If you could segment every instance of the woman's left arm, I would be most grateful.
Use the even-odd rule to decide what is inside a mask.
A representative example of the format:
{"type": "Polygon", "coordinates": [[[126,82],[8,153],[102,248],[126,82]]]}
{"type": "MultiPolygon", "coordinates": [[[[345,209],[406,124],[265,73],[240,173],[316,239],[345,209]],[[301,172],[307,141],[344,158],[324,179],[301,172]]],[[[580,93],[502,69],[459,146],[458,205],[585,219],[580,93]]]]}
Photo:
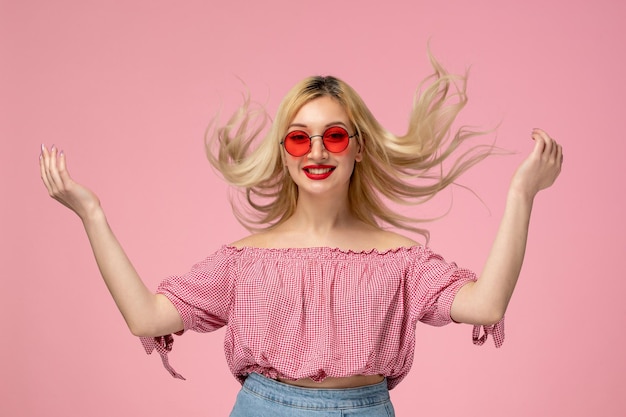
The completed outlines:
{"type": "Polygon", "coordinates": [[[505,210],[493,245],[482,273],[477,281],[465,285],[458,292],[452,304],[451,316],[454,321],[463,323],[489,325],[494,324],[503,317],[519,276],[524,257],[533,202],[536,195],[539,191],[552,185],[560,173],[563,159],[562,147],[542,130],[534,129],[532,134],[535,144],[533,151],[519,167],[514,175],[508,192],[505,210]]]}

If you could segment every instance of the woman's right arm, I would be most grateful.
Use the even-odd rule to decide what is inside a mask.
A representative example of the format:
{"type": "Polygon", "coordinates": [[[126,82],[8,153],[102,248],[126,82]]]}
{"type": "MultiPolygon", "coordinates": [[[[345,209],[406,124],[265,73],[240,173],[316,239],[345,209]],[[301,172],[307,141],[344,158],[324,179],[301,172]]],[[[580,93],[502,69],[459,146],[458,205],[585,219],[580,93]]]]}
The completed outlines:
{"type": "Polygon", "coordinates": [[[152,293],[144,284],[109,226],[99,200],[93,192],[72,180],[66,168],[66,159],[63,152],[59,153],[54,146],[49,152],[43,144],[40,159],[41,176],[50,196],[76,213],[82,221],[94,254],[98,266],[106,285],[132,333],[137,336],[159,336],[183,330],[183,322],[177,310],[165,296],[152,293]]]}

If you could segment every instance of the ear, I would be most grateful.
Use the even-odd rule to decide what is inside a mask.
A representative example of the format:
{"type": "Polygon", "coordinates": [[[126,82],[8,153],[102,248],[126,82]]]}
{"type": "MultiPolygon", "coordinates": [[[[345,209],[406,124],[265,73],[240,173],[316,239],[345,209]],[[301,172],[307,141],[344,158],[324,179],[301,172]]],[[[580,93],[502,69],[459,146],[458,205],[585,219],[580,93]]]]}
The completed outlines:
{"type": "Polygon", "coordinates": [[[357,143],[358,147],[357,152],[355,155],[355,161],[357,162],[361,162],[363,158],[363,151],[364,145],[361,141],[357,141],[357,143]]]}

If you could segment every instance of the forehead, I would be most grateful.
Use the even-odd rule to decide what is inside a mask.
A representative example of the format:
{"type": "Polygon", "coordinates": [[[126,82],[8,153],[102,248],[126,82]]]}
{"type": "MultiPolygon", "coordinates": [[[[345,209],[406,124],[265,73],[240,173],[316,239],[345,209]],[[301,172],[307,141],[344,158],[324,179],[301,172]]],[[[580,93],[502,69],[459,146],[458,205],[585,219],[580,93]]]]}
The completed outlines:
{"type": "Polygon", "coordinates": [[[318,125],[323,126],[337,122],[348,124],[349,120],[348,114],[342,104],[335,99],[329,96],[323,96],[314,99],[304,104],[295,115],[291,123],[306,126],[314,126],[318,125]]]}

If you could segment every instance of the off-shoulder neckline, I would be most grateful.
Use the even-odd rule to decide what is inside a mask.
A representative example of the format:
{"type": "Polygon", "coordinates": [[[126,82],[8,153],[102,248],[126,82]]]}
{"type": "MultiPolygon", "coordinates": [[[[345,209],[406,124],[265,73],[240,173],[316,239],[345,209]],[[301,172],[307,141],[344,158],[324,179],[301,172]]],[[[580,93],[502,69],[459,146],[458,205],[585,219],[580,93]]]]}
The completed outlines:
{"type": "Polygon", "coordinates": [[[306,247],[295,247],[273,248],[250,246],[235,246],[231,244],[224,244],[221,249],[236,252],[269,253],[283,254],[294,253],[335,253],[359,255],[384,255],[389,253],[408,252],[424,250],[429,249],[422,245],[402,246],[386,249],[377,249],[377,248],[358,250],[352,249],[345,249],[337,247],[322,246],[306,247]]]}

